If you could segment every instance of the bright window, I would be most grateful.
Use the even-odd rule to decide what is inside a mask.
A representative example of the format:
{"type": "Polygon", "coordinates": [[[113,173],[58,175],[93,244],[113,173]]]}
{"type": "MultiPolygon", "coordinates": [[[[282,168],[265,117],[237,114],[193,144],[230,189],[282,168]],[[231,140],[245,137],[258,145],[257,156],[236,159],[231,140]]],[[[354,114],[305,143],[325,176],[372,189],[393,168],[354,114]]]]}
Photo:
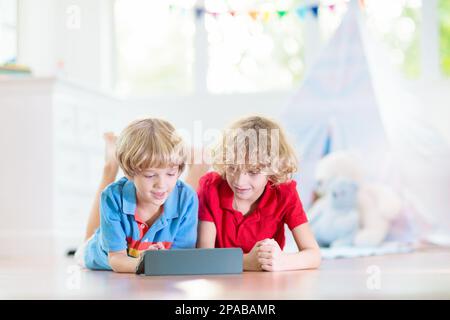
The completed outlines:
{"type": "MultiPolygon", "coordinates": [[[[198,3],[194,0],[149,1],[144,0],[115,0],[116,84],[116,89],[121,93],[134,95],[158,93],[190,92],[194,90],[194,73],[205,74],[207,90],[213,93],[257,92],[283,90],[290,90],[299,84],[307,67],[304,58],[306,46],[305,39],[306,27],[311,27],[299,13],[299,9],[317,7],[315,15],[322,43],[329,39],[339,25],[348,5],[348,1],[319,0],[312,2],[297,0],[206,0],[198,3]],[[194,65],[194,57],[201,57],[206,60],[194,65]],[[199,24],[199,11],[203,17],[204,25],[199,24]],[[206,42],[197,40],[203,38],[206,42]]],[[[408,78],[420,77],[420,37],[422,0],[364,0],[364,16],[370,31],[382,40],[389,48],[392,60],[408,78]]],[[[439,0],[442,66],[445,73],[450,75],[450,0],[439,0]]],[[[306,14],[312,17],[310,9],[306,14]]]]}
{"type": "Polygon", "coordinates": [[[17,56],[17,0],[0,0],[0,64],[3,64],[7,62],[12,62],[16,60],[17,56]]]}
{"type": "Polygon", "coordinates": [[[290,89],[299,82],[304,73],[302,24],[295,12],[295,1],[239,1],[205,0],[206,11],[205,24],[208,40],[208,60],[207,85],[209,91],[215,93],[250,92],[290,89]]]}
{"type": "Polygon", "coordinates": [[[445,75],[450,76],[450,0],[439,0],[439,15],[440,37],[440,53],[442,70],[445,75]]]}
{"type": "Polygon", "coordinates": [[[122,94],[133,95],[139,95],[159,93],[188,92],[192,90],[193,83],[192,79],[194,54],[193,42],[195,31],[195,14],[192,9],[195,2],[189,0],[171,1],[172,7],[165,1],[129,0],[116,0],[114,8],[116,53],[116,81],[115,86],[117,91],[122,94]]]}
{"type": "Polygon", "coordinates": [[[408,78],[417,78],[420,74],[420,36],[421,10],[422,0],[365,0],[367,22],[370,30],[376,35],[380,37],[390,50],[392,62],[400,67],[408,78]]]}

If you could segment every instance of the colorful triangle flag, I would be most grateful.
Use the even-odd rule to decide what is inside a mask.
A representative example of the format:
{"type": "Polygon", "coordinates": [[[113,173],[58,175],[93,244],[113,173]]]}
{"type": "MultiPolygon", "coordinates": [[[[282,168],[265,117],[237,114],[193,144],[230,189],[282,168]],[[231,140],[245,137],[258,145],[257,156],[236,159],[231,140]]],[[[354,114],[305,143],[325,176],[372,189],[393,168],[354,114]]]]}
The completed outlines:
{"type": "Polygon", "coordinates": [[[251,11],[247,13],[253,18],[251,19],[256,20],[258,18],[259,14],[257,11],[251,11]]]}
{"type": "Polygon", "coordinates": [[[199,7],[196,7],[195,10],[195,15],[197,19],[201,18],[204,12],[204,9],[199,7]]]}
{"type": "Polygon", "coordinates": [[[287,13],[287,11],[283,10],[281,11],[277,11],[277,13],[279,17],[280,18],[284,17],[287,13]]]}
{"type": "Polygon", "coordinates": [[[262,18],[264,22],[265,22],[269,21],[270,17],[270,12],[268,11],[264,11],[262,14],[262,18]]]}
{"type": "Polygon", "coordinates": [[[305,7],[300,7],[298,8],[297,8],[296,12],[298,16],[300,19],[304,19],[306,16],[308,9],[305,7]]]}

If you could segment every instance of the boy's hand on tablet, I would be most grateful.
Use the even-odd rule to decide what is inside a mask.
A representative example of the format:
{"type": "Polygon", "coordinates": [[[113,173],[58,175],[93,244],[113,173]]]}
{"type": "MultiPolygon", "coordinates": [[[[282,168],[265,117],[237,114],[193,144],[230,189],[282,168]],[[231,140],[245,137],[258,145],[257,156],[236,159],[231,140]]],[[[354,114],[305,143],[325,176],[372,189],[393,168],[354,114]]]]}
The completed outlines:
{"type": "Polygon", "coordinates": [[[136,261],[135,271],[136,272],[134,273],[139,275],[144,273],[145,271],[144,259],[144,255],[142,254],[141,253],[136,261]]]}
{"type": "Polygon", "coordinates": [[[162,242],[158,242],[156,243],[151,245],[147,250],[166,250],[162,242]]]}
{"type": "Polygon", "coordinates": [[[163,242],[158,242],[156,243],[158,250],[166,250],[165,246],[164,246],[163,242]]]}
{"type": "Polygon", "coordinates": [[[283,252],[278,243],[273,239],[264,239],[260,244],[257,254],[258,258],[258,262],[261,266],[261,269],[267,271],[278,271],[283,270],[283,252]]]}
{"type": "Polygon", "coordinates": [[[144,262],[143,264],[144,255],[145,251],[152,250],[166,250],[163,243],[161,242],[157,242],[157,243],[150,245],[148,249],[144,251],[140,252],[138,259],[137,258],[135,273],[138,274],[143,274],[144,272],[144,262]]]}

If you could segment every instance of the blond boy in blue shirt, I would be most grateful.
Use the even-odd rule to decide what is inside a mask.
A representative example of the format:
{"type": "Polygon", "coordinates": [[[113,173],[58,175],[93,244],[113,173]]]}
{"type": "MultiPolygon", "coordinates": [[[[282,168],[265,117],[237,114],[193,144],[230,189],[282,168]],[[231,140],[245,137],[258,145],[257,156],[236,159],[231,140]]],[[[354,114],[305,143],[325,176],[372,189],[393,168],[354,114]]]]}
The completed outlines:
{"type": "Polygon", "coordinates": [[[194,189],[178,179],[185,168],[187,153],[182,140],[176,133],[174,127],[165,120],[148,118],[132,122],[121,134],[118,139],[112,134],[105,134],[106,148],[106,160],[103,177],[91,211],[84,243],[80,246],[75,255],[77,262],[86,268],[122,272],[135,273],[142,253],[147,250],[163,250],[173,248],[195,248],[197,235],[198,200],[194,189]],[[114,183],[119,165],[126,176],[114,183]]]}

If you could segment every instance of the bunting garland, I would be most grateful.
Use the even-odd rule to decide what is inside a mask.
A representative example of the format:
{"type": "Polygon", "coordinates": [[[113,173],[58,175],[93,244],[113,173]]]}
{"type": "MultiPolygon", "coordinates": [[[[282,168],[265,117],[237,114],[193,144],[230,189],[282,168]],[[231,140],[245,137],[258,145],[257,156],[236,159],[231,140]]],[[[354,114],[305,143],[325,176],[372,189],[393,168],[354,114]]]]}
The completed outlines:
{"type": "MultiPolygon", "coordinates": [[[[263,10],[237,11],[232,10],[217,12],[215,12],[208,10],[204,7],[195,7],[195,15],[197,19],[201,18],[203,15],[207,14],[212,16],[217,17],[221,15],[230,15],[234,17],[238,15],[248,15],[254,20],[260,19],[265,22],[269,21],[272,17],[276,17],[280,20],[289,14],[295,14],[299,19],[303,20],[310,14],[316,19],[319,15],[319,10],[327,10],[334,12],[337,5],[346,5],[348,2],[348,0],[339,0],[335,2],[330,4],[324,4],[302,5],[294,9],[288,10],[263,10]]],[[[170,5],[169,8],[172,12],[177,9],[174,5],[170,5]]],[[[180,8],[180,12],[184,13],[188,10],[185,8],[180,8]]],[[[364,5],[364,0],[359,0],[360,5],[363,7],[364,5]]]]}

